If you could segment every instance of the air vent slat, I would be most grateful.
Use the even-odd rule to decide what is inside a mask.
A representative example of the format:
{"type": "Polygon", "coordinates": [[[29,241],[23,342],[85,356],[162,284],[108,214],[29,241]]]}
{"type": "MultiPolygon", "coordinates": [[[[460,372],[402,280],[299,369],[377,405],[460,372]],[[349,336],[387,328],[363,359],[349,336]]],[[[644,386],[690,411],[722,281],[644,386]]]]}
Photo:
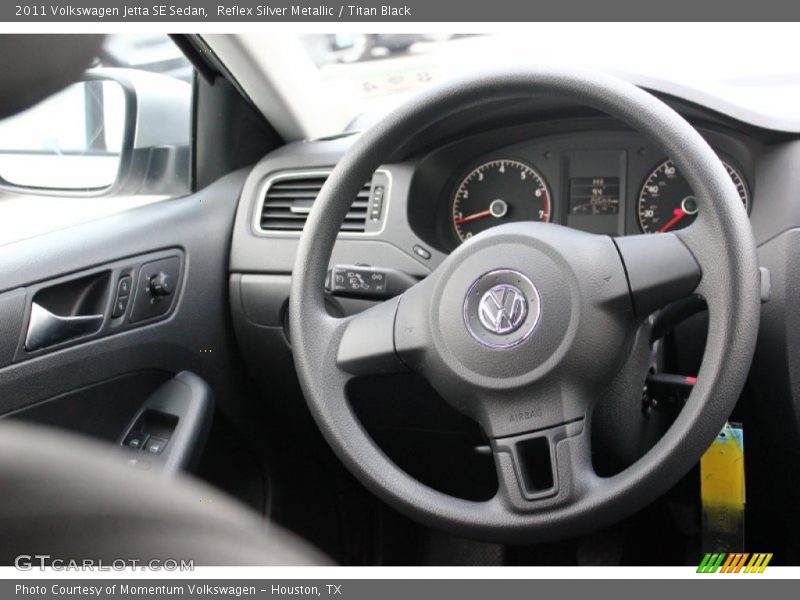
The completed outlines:
{"type": "Polygon", "coordinates": [[[286,212],[277,210],[264,210],[261,217],[262,220],[276,219],[299,220],[305,221],[307,218],[307,214],[286,212]]]}
{"type": "Polygon", "coordinates": [[[271,189],[267,196],[267,200],[278,199],[303,199],[314,200],[320,191],[318,188],[313,190],[297,190],[299,191],[289,190],[285,191],[281,190],[276,191],[271,189]]]}
{"type": "Polygon", "coordinates": [[[269,230],[298,231],[302,231],[305,223],[300,221],[294,222],[289,222],[269,220],[261,223],[262,229],[269,230]]]}
{"type": "MultiPolygon", "coordinates": [[[[273,231],[301,231],[307,219],[312,206],[327,177],[325,173],[311,175],[278,177],[271,182],[263,195],[259,223],[262,230],[273,231]]],[[[361,232],[365,231],[369,208],[371,188],[371,182],[367,182],[358,194],[344,220],[341,231],[352,232],[361,232]]]]}
{"type": "Polygon", "coordinates": [[[316,178],[306,179],[299,179],[286,179],[277,181],[272,184],[271,189],[278,189],[285,190],[317,188],[320,189],[323,182],[316,178]]]}
{"type": "MultiPolygon", "coordinates": [[[[266,220],[277,220],[304,221],[307,219],[307,214],[285,212],[269,210],[266,210],[262,213],[261,218],[262,222],[266,220]]],[[[345,217],[346,220],[358,220],[363,221],[366,215],[366,211],[350,211],[345,217]]]]}

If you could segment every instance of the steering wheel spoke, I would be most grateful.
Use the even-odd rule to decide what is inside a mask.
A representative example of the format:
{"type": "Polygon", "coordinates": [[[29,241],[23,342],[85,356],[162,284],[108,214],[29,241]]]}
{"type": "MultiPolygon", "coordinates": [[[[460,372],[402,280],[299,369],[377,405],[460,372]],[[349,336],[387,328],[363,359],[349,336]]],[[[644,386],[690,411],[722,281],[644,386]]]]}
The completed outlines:
{"type": "Polygon", "coordinates": [[[614,239],[625,268],[630,288],[634,311],[639,317],[644,317],[673,302],[685,298],[695,292],[702,278],[702,272],[696,258],[677,235],[669,233],[658,233],[623,237],[614,239]]]}
{"type": "Polygon", "coordinates": [[[549,429],[512,436],[492,439],[491,443],[498,479],[498,490],[494,499],[506,507],[519,512],[535,511],[574,501],[586,489],[592,486],[597,478],[591,464],[590,444],[585,419],[578,419],[549,429]]]}
{"type": "Polygon", "coordinates": [[[430,302],[430,291],[438,276],[434,273],[396,297],[374,306],[345,320],[337,354],[337,363],[340,369],[352,375],[375,375],[401,372],[410,368],[425,375],[425,367],[431,343],[426,320],[430,302]]]}
{"type": "Polygon", "coordinates": [[[405,371],[405,367],[397,354],[395,346],[395,320],[400,298],[396,297],[376,305],[345,320],[344,326],[337,353],[337,363],[340,369],[352,375],[373,375],[388,374],[405,371]]]}

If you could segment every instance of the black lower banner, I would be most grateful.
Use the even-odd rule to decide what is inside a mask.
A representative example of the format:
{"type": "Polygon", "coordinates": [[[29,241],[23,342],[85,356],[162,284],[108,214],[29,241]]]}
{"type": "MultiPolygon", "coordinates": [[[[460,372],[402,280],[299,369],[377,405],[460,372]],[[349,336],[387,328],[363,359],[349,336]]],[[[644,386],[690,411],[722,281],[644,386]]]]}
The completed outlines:
{"type": "Polygon", "coordinates": [[[49,598],[67,600],[90,598],[113,599],[135,598],[153,600],[164,600],[184,597],[196,599],[253,597],[258,598],[296,598],[300,599],[333,598],[344,600],[403,600],[429,598],[456,598],[460,600],[540,597],[554,595],[572,598],[602,597],[605,591],[629,598],[646,596],[649,600],[670,599],[704,592],[718,594],[724,594],[726,598],[750,598],[757,591],[763,595],[765,586],[775,593],[796,591],[796,582],[772,578],[714,577],[698,575],[696,579],[634,580],[591,579],[563,580],[525,579],[478,580],[405,579],[247,580],[132,580],[112,579],[82,580],[72,579],[0,580],[0,598],[49,598]]]}

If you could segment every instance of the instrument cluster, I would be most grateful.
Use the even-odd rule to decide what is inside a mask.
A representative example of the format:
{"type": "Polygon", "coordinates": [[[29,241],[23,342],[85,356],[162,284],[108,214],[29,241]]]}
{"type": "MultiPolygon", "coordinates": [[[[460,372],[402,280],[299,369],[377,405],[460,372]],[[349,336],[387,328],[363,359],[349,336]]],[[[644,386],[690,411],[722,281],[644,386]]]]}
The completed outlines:
{"type": "MultiPolygon", "coordinates": [[[[514,221],[533,221],[557,223],[586,231],[614,236],[674,231],[687,227],[697,218],[699,207],[690,185],[671,160],[636,133],[616,131],[597,131],[548,136],[495,149],[475,156],[476,139],[443,149],[440,157],[427,158],[440,168],[450,162],[451,176],[440,186],[446,211],[438,215],[440,246],[452,247],[491,227],[514,221]]],[[[750,210],[752,189],[746,174],[752,170],[752,159],[745,144],[724,134],[710,132],[707,138],[718,153],[738,192],[745,209],[750,210]]]]}

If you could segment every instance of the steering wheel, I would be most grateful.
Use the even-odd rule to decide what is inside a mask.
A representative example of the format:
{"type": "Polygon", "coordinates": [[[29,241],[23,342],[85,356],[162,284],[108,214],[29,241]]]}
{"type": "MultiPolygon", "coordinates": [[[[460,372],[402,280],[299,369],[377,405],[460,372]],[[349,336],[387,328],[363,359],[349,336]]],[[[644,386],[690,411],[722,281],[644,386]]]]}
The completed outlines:
{"type": "Polygon", "coordinates": [[[306,401],[323,435],[347,468],[369,489],[393,507],[424,524],[464,536],[505,542],[529,542],[575,535],[621,519],[662,494],[688,472],[723,427],[744,385],[754,350],[760,315],[759,276],[755,245],[748,218],[732,182],[713,150],[682,117],[650,94],[622,80],[589,72],[536,69],[465,80],[438,88],[410,102],[361,135],[335,167],[317,198],[301,237],[292,279],[290,306],[294,359],[306,401]],[[513,223],[486,230],[455,249],[428,277],[399,296],[346,319],[329,316],[324,305],[324,280],[340,224],[362,185],[393,151],[445,117],[492,102],[523,99],[544,95],[576,101],[615,116],[662,148],[690,183],[699,204],[699,217],[688,227],[676,232],[613,238],[542,223],[513,223]],[[704,358],[692,393],[671,427],[641,459],[614,476],[600,477],[593,468],[590,427],[596,400],[630,370],[623,368],[637,350],[636,333],[651,313],[692,293],[702,296],[708,305],[709,329],[704,358]],[[477,421],[489,439],[498,476],[498,489],[492,500],[470,501],[441,493],[410,477],[385,455],[361,426],[347,400],[347,385],[354,377],[408,370],[422,374],[448,404],[477,421]]]}

